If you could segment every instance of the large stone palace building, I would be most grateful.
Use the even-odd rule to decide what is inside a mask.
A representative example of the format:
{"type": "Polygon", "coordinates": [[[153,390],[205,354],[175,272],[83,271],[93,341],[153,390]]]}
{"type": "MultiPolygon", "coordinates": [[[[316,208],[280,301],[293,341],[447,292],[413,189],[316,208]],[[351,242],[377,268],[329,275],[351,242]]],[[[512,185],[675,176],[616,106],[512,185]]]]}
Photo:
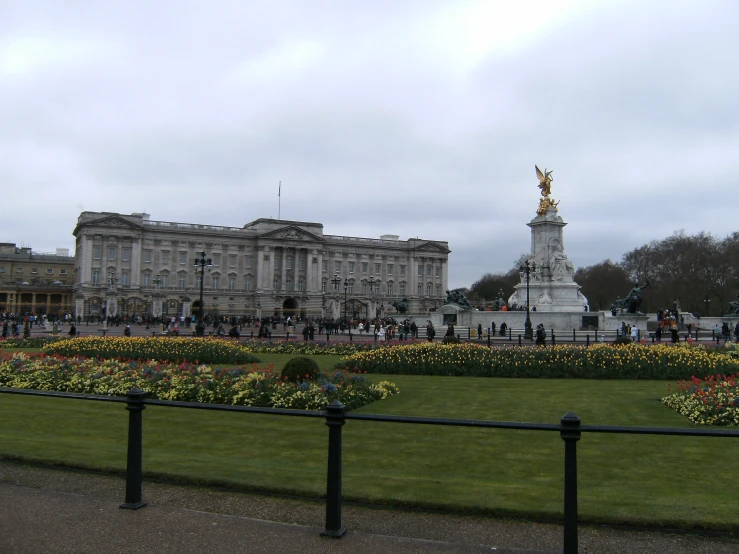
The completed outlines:
{"type": "Polygon", "coordinates": [[[408,301],[410,313],[427,313],[442,305],[448,281],[448,243],[414,238],[402,241],[395,235],[367,238],[324,235],[323,224],[269,219],[258,219],[240,228],[149,220],[149,214],[135,213],[128,215],[104,212],[82,212],[74,230],[76,245],[74,290],[75,314],[84,317],[108,314],[186,316],[197,313],[202,286],[204,313],[234,316],[366,317],[389,316],[396,312],[391,304],[404,298],[408,301]],[[213,263],[211,268],[194,267],[194,262],[203,255],[213,263]]]}
{"type": "Polygon", "coordinates": [[[37,315],[70,313],[72,309],[72,283],[74,267],[74,260],[67,249],[59,249],[54,253],[33,252],[32,248],[24,246],[19,247],[12,243],[0,243],[0,313],[10,313],[20,316],[33,314],[37,315]]]}

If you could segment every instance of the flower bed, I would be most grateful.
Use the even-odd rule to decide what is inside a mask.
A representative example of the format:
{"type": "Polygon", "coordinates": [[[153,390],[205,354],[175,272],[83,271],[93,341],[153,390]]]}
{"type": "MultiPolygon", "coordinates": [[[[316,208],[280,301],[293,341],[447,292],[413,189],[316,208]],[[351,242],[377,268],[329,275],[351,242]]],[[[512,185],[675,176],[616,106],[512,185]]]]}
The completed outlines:
{"type": "Polygon", "coordinates": [[[52,343],[57,342],[62,339],[55,337],[35,337],[33,338],[16,338],[0,339],[0,348],[3,349],[32,348],[42,348],[52,343]]]}
{"type": "MultiPolygon", "coordinates": [[[[733,374],[729,376],[723,375],[710,375],[701,379],[693,377],[689,380],[683,380],[678,382],[676,387],[677,391],[661,399],[662,403],[668,406],[687,418],[694,423],[701,425],[725,425],[732,426],[739,425],[739,375],[733,374]]],[[[672,392],[672,386],[668,386],[668,391],[672,392]]]]}
{"type": "Polygon", "coordinates": [[[601,344],[589,347],[561,345],[550,348],[533,347],[491,348],[470,343],[458,345],[444,345],[436,343],[418,343],[410,345],[396,346],[358,353],[342,360],[337,367],[374,373],[430,375],[548,378],[641,379],[689,379],[693,374],[739,372],[739,360],[733,359],[718,350],[694,346],[648,345],[635,344],[620,346],[601,344]]]}
{"type": "Polygon", "coordinates": [[[359,374],[342,372],[321,375],[315,381],[287,382],[271,367],[259,369],[254,366],[234,369],[213,368],[203,365],[124,361],[112,359],[103,360],[90,358],[32,357],[20,353],[0,363],[0,387],[5,387],[116,396],[123,396],[135,386],[148,393],[149,397],[166,400],[313,410],[321,410],[334,400],[338,400],[351,410],[399,392],[395,385],[386,381],[374,384],[359,374]]]}
{"type": "Polygon", "coordinates": [[[282,354],[307,355],[352,355],[358,352],[380,348],[376,345],[371,343],[361,343],[343,342],[335,341],[331,342],[319,341],[294,341],[258,339],[250,339],[241,343],[252,352],[257,353],[282,354]]]}
{"type": "Polygon", "coordinates": [[[235,341],[207,338],[143,337],[95,337],[91,336],[64,340],[52,343],[44,348],[45,353],[71,357],[75,356],[90,357],[116,358],[132,360],[153,360],[175,362],[245,364],[260,362],[250,349],[235,341]]]}

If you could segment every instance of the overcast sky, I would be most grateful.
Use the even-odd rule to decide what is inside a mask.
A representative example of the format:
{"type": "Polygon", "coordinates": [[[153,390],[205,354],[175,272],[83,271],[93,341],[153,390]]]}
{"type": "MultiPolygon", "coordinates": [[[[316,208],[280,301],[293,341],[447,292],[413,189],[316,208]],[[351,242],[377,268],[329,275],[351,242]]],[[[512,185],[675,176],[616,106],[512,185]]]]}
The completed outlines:
{"type": "Polygon", "coordinates": [[[554,170],[552,194],[566,223],[564,249],[577,268],[620,257],[629,250],[682,229],[691,234],[703,230],[722,237],[738,229],[739,123],[739,2],[734,0],[594,1],[273,0],[173,1],[0,0],[0,182],[3,194],[0,242],[16,242],[40,251],[74,247],[72,232],[80,211],[147,212],[153,220],[236,226],[264,217],[278,218],[278,181],[282,181],[280,219],[323,222],[325,234],[372,237],[387,233],[449,242],[451,287],[469,286],[486,272],[507,271],[530,244],[529,223],[540,199],[533,165],[554,170]]]}

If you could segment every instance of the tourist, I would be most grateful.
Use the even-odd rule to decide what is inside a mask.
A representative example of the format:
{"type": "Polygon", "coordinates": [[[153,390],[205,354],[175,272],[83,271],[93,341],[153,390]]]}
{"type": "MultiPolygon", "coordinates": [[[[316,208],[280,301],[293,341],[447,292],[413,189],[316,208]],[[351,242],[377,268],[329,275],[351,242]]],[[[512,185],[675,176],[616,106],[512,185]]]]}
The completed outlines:
{"type": "Polygon", "coordinates": [[[73,338],[75,337],[77,333],[76,331],[76,327],[74,323],[73,322],[68,333],[69,336],[73,338]]]}
{"type": "Polygon", "coordinates": [[[637,326],[636,325],[631,328],[631,336],[632,342],[637,342],[639,338],[639,331],[637,326]]]}
{"type": "Polygon", "coordinates": [[[544,327],[541,323],[536,326],[535,343],[538,346],[545,346],[546,333],[544,327]]]}
{"type": "Polygon", "coordinates": [[[507,329],[507,325],[504,321],[503,323],[501,323],[499,334],[504,337],[506,334],[507,329]]]}
{"type": "Polygon", "coordinates": [[[739,322],[737,322],[735,326],[734,331],[735,342],[739,343],[739,322]]]}
{"type": "Polygon", "coordinates": [[[124,336],[129,337],[131,336],[131,332],[130,325],[126,325],[125,329],[124,330],[124,336]]]}
{"type": "Polygon", "coordinates": [[[496,325],[494,321],[493,321],[491,325],[490,336],[495,336],[496,329],[496,325]]]}
{"type": "Polygon", "coordinates": [[[478,324],[477,331],[479,341],[480,340],[482,340],[483,336],[483,329],[481,324],[478,324]]]}

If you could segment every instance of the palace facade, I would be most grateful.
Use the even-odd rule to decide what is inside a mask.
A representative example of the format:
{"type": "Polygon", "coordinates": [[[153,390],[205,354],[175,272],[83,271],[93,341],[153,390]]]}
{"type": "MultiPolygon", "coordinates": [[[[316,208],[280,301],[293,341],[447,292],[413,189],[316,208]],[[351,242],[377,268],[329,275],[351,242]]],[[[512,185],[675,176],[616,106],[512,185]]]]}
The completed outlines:
{"type": "Polygon", "coordinates": [[[68,249],[59,249],[54,253],[45,253],[35,252],[29,247],[19,247],[12,243],[0,243],[0,313],[11,313],[17,316],[63,314],[72,312],[72,285],[74,266],[74,257],[70,256],[68,249]]]}
{"type": "Polygon", "coordinates": [[[76,238],[74,293],[75,315],[88,316],[120,315],[187,316],[198,312],[202,290],[204,313],[214,315],[266,317],[362,317],[390,316],[397,313],[391,304],[406,297],[412,314],[428,313],[443,304],[448,281],[448,243],[414,238],[403,240],[394,235],[384,235],[379,238],[361,238],[323,234],[323,224],[269,219],[258,219],[240,228],[149,220],[149,214],[135,213],[128,215],[104,212],[82,212],[73,233],[76,238]],[[212,263],[211,269],[193,266],[204,254],[212,263]]]}

